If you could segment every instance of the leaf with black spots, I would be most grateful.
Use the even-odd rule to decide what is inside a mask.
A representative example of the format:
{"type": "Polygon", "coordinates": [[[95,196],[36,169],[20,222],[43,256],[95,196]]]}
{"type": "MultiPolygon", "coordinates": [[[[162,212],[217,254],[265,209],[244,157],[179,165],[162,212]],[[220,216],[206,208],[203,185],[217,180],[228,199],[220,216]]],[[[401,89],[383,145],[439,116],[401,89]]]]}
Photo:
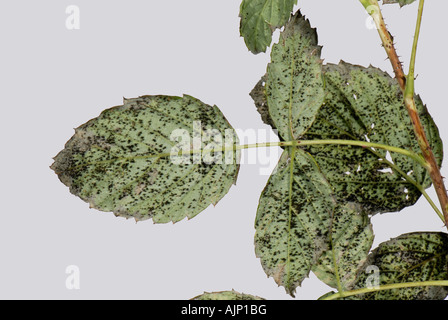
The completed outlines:
{"type": "MultiPolygon", "coordinates": [[[[420,153],[420,148],[414,134],[412,124],[404,104],[401,91],[396,81],[386,73],[373,67],[366,68],[342,62],[338,65],[325,65],[326,99],[313,124],[303,137],[304,140],[348,140],[377,143],[420,153]]],[[[334,188],[339,200],[359,203],[372,213],[381,212],[394,212],[414,204],[421,195],[419,188],[428,188],[432,183],[426,168],[412,159],[404,155],[379,149],[327,144],[327,145],[311,146],[304,148],[313,155],[324,174],[334,188]]],[[[416,104],[429,141],[439,165],[441,165],[443,154],[442,144],[437,127],[420,99],[417,95],[416,104]]]]}
{"type": "Polygon", "coordinates": [[[242,293],[240,293],[234,290],[230,290],[232,291],[210,292],[206,292],[202,294],[191,299],[192,300],[227,300],[231,301],[248,300],[266,300],[260,297],[248,294],[242,293]]]}
{"type": "Polygon", "coordinates": [[[212,204],[216,205],[236,181],[239,168],[239,152],[232,149],[239,142],[236,133],[216,106],[209,106],[190,96],[179,97],[161,96],[145,96],[135,99],[125,99],[124,104],[104,111],[101,115],[76,129],[75,134],[67,143],[64,150],[57,155],[51,168],[57,173],[61,181],[70,188],[71,192],[90,204],[92,208],[126,217],[133,217],[138,221],[152,218],[155,223],[177,222],[187,217],[192,218],[212,204]],[[220,146],[232,150],[224,152],[210,152],[220,146]]]}
{"type": "Polygon", "coordinates": [[[359,272],[365,263],[373,243],[374,237],[373,230],[368,213],[355,203],[347,203],[338,206],[335,211],[330,229],[329,249],[323,254],[316,265],[314,265],[312,271],[321,281],[332,287],[345,291],[349,290],[353,287],[359,272]]]}

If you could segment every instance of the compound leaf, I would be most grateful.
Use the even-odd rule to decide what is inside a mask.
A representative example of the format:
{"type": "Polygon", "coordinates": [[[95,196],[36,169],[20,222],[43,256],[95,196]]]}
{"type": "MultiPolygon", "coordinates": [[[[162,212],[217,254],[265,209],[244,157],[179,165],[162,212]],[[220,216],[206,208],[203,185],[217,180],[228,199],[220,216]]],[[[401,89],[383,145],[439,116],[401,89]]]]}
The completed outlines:
{"type": "Polygon", "coordinates": [[[322,62],[320,58],[321,48],[317,43],[317,35],[316,30],[311,28],[309,21],[298,12],[290,20],[281,35],[279,43],[273,46],[271,54],[271,62],[268,66],[267,70],[266,87],[265,87],[270,117],[281,138],[288,141],[299,139],[314,122],[316,115],[324,100],[324,89],[322,73],[322,62]]]}
{"type": "Polygon", "coordinates": [[[275,29],[279,28],[285,25],[290,16],[294,6],[297,2],[297,0],[243,0],[240,7],[240,15],[241,19],[240,28],[240,33],[244,38],[246,45],[251,52],[255,54],[265,52],[272,42],[272,35],[275,29]]]}
{"type": "MultiPolygon", "coordinates": [[[[427,281],[448,280],[448,237],[447,233],[427,232],[412,233],[405,234],[380,244],[370,255],[366,264],[365,272],[361,273],[354,289],[361,289],[367,286],[427,281]],[[375,275],[368,272],[367,268],[374,266],[377,270],[377,284],[373,278],[375,275]]],[[[448,287],[436,286],[428,286],[426,287],[417,287],[377,291],[360,295],[347,297],[346,299],[355,300],[444,300],[448,294],[448,287]]]]}
{"type": "Polygon", "coordinates": [[[205,144],[216,146],[213,142],[220,139],[231,146],[239,142],[235,132],[216,106],[211,107],[190,96],[177,97],[163,96],[144,96],[136,99],[125,99],[124,104],[104,111],[100,116],[75,129],[75,134],[66,144],[65,149],[58,154],[51,168],[57,173],[61,181],[70,188],[71,192],[90,204],[92,208],[126,217],[133,217],[137,220],[153,219],[156,223],[177,222],[187,217],[192,218],[211,204],[216,204],[236,181],[239,167],[238,152],[219,152],[214,154],[203,152],[205,144]],[[187,151],[187,155],[178,155],[187,151]]]}

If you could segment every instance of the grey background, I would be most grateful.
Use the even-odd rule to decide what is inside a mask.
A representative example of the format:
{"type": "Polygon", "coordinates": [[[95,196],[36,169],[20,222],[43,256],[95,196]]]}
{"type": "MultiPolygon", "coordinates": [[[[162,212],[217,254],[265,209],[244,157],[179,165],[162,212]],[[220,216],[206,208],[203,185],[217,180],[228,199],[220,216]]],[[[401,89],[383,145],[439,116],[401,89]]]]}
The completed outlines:
{"type": "MultiPolygon", "coordinates": [[[[254,221],[259,196],[268,178],[259,174],[259,166],[252,164],[242,165],[237,184],[217,206],[209,208],[194,219],[176,224],[156,225],[149,221],[139,223],[89,209],[87,204],[69,193],[50,169],[52,159],[74,133],[74,128],[99,115],[102,110],[122,103],[122,97],[131,98],[148,94],[192,95],[209,104],[217,104],[235,129],[267,128],[261,121],[248,94],[265,70],[270,54],[251,55],[239,35],[239,0],[103,1],[63,1],[2,1],[0,5],[0,32],[1,36],[0,83],[2,110],[0,133],[2,144],[1,158],[0,275],[0,299],[188,299],[205,291],[235,290],[272,299],[291,299],[263,271],[253,249],[254,221]],[[81,16],[81,30],[66,30],[67,5],[79,5],[81,16]],[[80,290],[68,290],[65,285],[67,265],[77,265],[80,269],[80,290]]],[[[335,64],[341,59],[366,66],[371,63],[391,73],[391,68],[375,30],[365,28],[367,16],[357,0],[299,0],[302,11],[318,29],[324,60],[335,64]]],[[[448,68],[443,59],[448,49],[446,41],[448,1],[427,1],[418,59],[416,87],[439,126],[442,138],[448,142],[447,116],[444,83],[448,68]]],[[[423,198],[416,205],[397,213],[373,217],[376,244],[403,233],[415,231],[444,231],[440,221],[423,198]]],[[[406,71],[412,42],[417,8],[415,4],[408,7],[384,6],[384,15],[394,36],[406,71]]],[[[314,299],[331,290],[311,275],[297,291],[296,299],[314,299]]]]}

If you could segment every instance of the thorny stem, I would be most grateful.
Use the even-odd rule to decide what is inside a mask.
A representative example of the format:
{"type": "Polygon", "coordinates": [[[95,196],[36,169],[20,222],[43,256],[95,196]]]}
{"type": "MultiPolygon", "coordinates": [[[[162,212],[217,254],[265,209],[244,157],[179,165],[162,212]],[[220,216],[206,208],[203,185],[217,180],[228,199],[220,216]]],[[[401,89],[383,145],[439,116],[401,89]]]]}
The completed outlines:
{"type": "Polygon", "coordinates": [[[444,280],[439,280],[437,281],[411,282],[407,283],[400,283],[385,285],[380,286],[376,288],[367,288],[349,291],[339,292],[329,296],[322,298],[322,300],[332,300],[357,295],[369,293],[386,290],[398,289],[414,287],[435,286],[448,286],[448,281],[444,280]]]}
{"type": "Polygon", "coordinates": [[[440,170],[427,138],[416,107],[414,96],[415,96],[414,83],[414,74],[418,41],[420,33],[424,4],[424,0],[420,0],[416,27],[409,72],[407,78],[404,74],[402,66],[393,43],[393,38],[387,29],[377,0],[360,0],[360,1],[374,20],[384,47],[393,67],[396,78],[404,95],[404,102],[412,122],[414,131],[420,148],[428,166],[427,168],[432,181],[440,203],[444,218],[445,225],[448,227],[448,194],[441,175],[440,170]]]}
{"type": "MultiPolygon", "coordinates": [[[[443,223],[445,222],[443,214],[441,212],[437,206],[428,194],[423,186],[409,176],[393,163],[389,161],[386,159],[382,159],[382,161],[404,178],[407,182],[415,186],[422,194],[426,199],[433,209],[437,214],[443,223]]],[[[372,152],[379,157],[382,157],[377,152],[373,151],[372,152]]]]}

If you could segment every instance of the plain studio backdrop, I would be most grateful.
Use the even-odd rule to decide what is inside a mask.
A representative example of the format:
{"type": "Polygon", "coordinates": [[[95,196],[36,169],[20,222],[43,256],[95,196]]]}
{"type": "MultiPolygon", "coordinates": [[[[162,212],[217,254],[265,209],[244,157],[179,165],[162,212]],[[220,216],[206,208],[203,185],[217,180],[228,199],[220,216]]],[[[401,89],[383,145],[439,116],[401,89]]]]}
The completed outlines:
{"type": "MultiPolygon", "coordinates": [[[[49,167],[54,157],[74,133],[74,128],[99,115],[103,109],[122,104],[123,98],[162,94],[173,95],[189,94],[208,104],[218,106],[235,129],[269,132],[269,128],[263,124],[248,93],[264,73],[270,59],[269,53],[256,55],[249,53],[239,33],[239,0],[97,1],[3,1],[0,5],[0,29],[2,48],[0,55],[0,88],[3,113],[0,126],[2,146],[0,187],[2,203],[0,227],[0,299],[189,299],[205,291],[235,290],[272,299],[292,299],[271,278],[267,278],[254,252],[254,222],[259,196],[267,181],[266,164],[242,163],[237,183],[216,207],[211,206],[192,220],[174,224],[156,225],[150,220],[138,223],[91,209],[86,203],[71,194],[49,167]],[[79,11],[79,29],[67,29],[68,9],[73,4],[79,11]]],[[[325,62],[338,63],[340,59],[365,66],[371,64],[393,74],[376,30],[372,29],[364,9],[357,0],[299,0],[299,6],[318,32],[325,62]]],[[[446,16],[448,1],[427,1],[418,53],[416,89],[427,105],[439,128],[443,140],[448,142],[447,111],[444,84],[448,68],[443,58],[448,50],[446,16]]],[[[422,196],[417,204],[398,213],[378,215],[372,219],[376,236],[374,246],[400,234],[416,231],[445,231],[441,222],[422,196]]],[[[417,12],[417,3],[400,9],[398,5],[383,6],[385,17],[407,71],[417,12]]],[[[315,299],[331,290],[312,275],[297,290],[296,299],[315,299]]],[[[260,134],[257,141],[272,140],[272,136],[260,134]]],[[[276,162],[278,153],[271,149],[272,162],[276,162]]],[[[429,194],[436,199],[432,188],[429,194]]],[[[442,175],[448,174],[444,166],[442,175]]]]}

